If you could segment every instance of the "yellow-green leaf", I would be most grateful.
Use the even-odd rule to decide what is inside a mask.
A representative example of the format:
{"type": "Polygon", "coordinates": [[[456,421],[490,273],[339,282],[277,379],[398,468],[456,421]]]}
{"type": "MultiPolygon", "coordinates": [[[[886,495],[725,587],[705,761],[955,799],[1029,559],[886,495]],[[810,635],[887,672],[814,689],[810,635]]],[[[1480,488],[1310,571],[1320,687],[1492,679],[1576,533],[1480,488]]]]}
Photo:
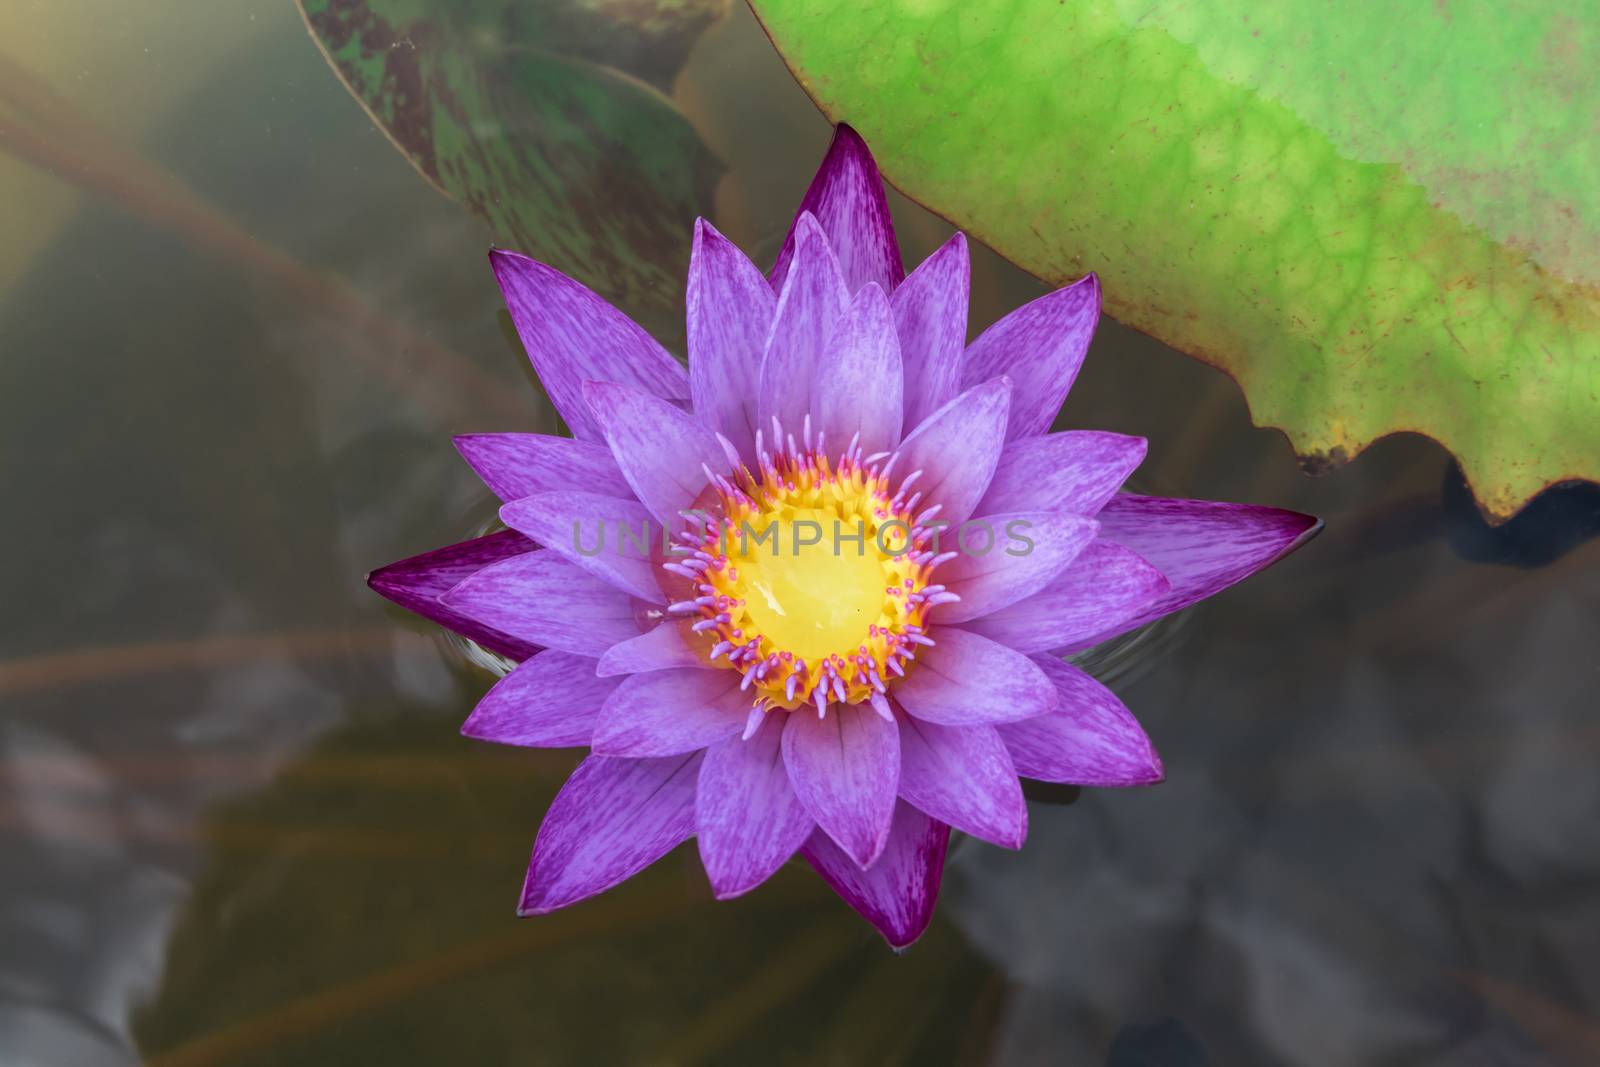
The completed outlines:
{"type": "Polygon", "coordinates": [[[1457,456],[1487,514],[1502,519],[1552,482],[1600,478],[1600,12],[1597,0],[1344,6],[1301,0],[1262,5],[1239,0],[880,0],[751,0],[759,18],[801,82],[830,118],[857,126],[896,186],[1046,279],[1061,282],[1097,270],[1111,314],[1235,376],[1258,423],[1283,428],[1311,468],[1339,464],[1389,432],[1432,435],[1457,456]]]}

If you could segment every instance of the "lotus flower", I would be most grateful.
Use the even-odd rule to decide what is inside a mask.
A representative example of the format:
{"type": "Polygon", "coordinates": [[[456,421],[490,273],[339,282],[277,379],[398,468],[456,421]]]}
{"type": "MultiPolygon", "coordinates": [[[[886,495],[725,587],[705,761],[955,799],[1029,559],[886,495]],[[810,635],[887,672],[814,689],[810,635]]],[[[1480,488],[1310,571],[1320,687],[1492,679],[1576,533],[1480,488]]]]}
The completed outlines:
{"type": "Polygon", "coordinates": [[[1277,509],[1119,493],[1147,450],[1144,439],[1100,431],[1048,432],[1082,362],[1098,317],[1099,287],[1093,275],[1017,309],[967,345],[967,243],[958,233],[906,277],[875,162],[859,136],[842,125],[768,276],[707,222],[697,222],[687,284],[688,369],[606,301],[552,268],[507,251],[490,258],[523,345],[572,438],[506,433],[457,437],[464,458],[502,502],[503,531],[394,564],[369,577],[379,593],[521,663],[489,691],[462,727],[466,736],[510,745],[591,749],[555,798],[537,834],[519,913],[544,914],[612,888],[693,836],[717,898],[749,892],[798,854],[897,949],[914,941],[931,920],[951,828],[1013,850],[1024,843],[1028,815],[1018,777],[1103,787],[1157,783],[1164,770],[1148,738],[1118,697],[1065,658],[1199,601],[1285,556],[1317,531],[1315,518],[1277,509]],[[849,529],[843,544],[751,543],[733,533],[811,521],[849,529]],[[977,551],[935,542],[949,528],[1026,530],[1027,550],[977,551]]]}

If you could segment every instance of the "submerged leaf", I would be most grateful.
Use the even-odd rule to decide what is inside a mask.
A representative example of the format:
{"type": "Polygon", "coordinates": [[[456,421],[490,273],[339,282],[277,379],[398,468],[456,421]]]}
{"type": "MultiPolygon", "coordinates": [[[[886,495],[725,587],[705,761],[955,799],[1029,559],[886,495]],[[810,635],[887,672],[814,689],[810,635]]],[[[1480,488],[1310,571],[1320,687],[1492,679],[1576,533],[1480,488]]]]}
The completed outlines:
{"type": "Polygon", "coordinates": [[[648,320],[676,308],[692,219],[707,210],[719,166],[690,124],[662,92],[701,30],[726,10],[726,0],[586,0],[517,5],[507,0],[297,0],[309,29],[341,79],[421,175],[488,223],[497,242],[553,264],[648,320]]]}
{"type": "Polygon", "coordinates": [[[1552,482],[1600,478],[1600,147],[1593,116],[1600,89],[1600,31],[1594,5],[1410,4],[1354,11],[1304,0],[1266,6],[1235,0],[1196,5],[1157,0],[1003,0],[982,4],[929,0],[860,4],[832,0],[751,0],[761,20],[804,87],[831,118],[857,126],[896,185],[1038,275],[1059,283],[1096,270],[1115,316],[1235,376],[1258,423],[1284,428],[1311,469],[1341,463],[1389,432],[1425,432],[1456,453],[1486,513],[1502,519],[1552,482]]]}

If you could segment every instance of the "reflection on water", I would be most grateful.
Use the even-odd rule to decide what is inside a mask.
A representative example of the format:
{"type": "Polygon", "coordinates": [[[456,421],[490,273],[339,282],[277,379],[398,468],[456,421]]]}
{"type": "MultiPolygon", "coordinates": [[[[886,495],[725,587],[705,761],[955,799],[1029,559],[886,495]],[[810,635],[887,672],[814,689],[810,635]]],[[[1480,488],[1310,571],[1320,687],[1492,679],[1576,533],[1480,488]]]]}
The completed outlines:
{"type": "MultiPolygon", "coordinates": [[[[1595,643],[1600,634],[1600,559],[1589,526],[1557,523],[1561,550],[1510,558],[1472,548],[1439,448],[1393,438],[1327,480],[1303,480],[1279,436],[1251,429],[1235,388],[1220,376],[1112,324],[1103,327],[1063,422],[1148,435],[1152,484],[1185,495],[1270,501],[1327,517],[1328,533],[1298,556],[1185,618],[1180,641],[1126,658],[1144,671],[1112,677],[1164,753],[1170,781],[1153,789],[1035,796],[1023,853],[959,842],[934,930],[899,958],[802,869],[744,900],[712,904],[690,849],[601,899],[536,921],[511,916],[536,821],[576,754],[503,750],[459,739],[456,727],[492,677],[386,609],[361,583],[371,566],[455,539],[488,506],[446,439],[450,432],[554,429],[499,311],[479,224],[420,181],[333,78],[287,5],[217,7],[261,20],[244,47],[185,66],[186,23],[160,4],[142,22],[171,82],[131,145],[230,225],[310,277],[341,278],[388,322],[383,336],[352,328],[348,305],[320,301],[141,202],[89,191],[14,272],[0,305],[6,360],[0,463],[11,507],[0,539],[11,624],[0,635],[0,1061],[8,1065],[708,1062],[1189,1064],[1580,1063],[1600,1061],[1600,924],[1595,643]]],[[[751,248],[780,235],[828,133],[741,9],[692,52],[674,95],[728,169],[714,201],[718,225],[751,248]]],[[[975,318],[985,323],[1041,287],[982,254],[975,263],[975,318]]],[[[73,108],[131,138],[114,83],[68,93],[73,108]]],[[[947,229],[901,201],[895,206],[909,255],[921,257],[947,229]]],[[[67,171],[16,185],[41,212],[86,178],[67,171]]],[[[83,64],[41,58],[46,82],[66,84],[83,64]]]]}

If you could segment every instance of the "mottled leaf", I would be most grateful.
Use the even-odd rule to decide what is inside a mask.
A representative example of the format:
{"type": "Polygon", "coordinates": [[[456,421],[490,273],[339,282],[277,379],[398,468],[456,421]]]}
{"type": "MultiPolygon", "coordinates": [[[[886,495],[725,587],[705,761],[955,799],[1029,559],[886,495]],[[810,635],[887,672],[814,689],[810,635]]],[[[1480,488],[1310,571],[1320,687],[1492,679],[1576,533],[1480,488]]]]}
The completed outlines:
{"type": "Polygon", "coordinates": [[[556,0],[523,4],[500,0],[297,0],[312,35],[350,91],[425,178],[487,222],[497,244],[524,252],[567,272],[651,324],[677,322],[692,219],[709,211],[711,191],[719,166],[690,124],[662,92],[701,30],[726,10],[728,0],[556,0]]]}

